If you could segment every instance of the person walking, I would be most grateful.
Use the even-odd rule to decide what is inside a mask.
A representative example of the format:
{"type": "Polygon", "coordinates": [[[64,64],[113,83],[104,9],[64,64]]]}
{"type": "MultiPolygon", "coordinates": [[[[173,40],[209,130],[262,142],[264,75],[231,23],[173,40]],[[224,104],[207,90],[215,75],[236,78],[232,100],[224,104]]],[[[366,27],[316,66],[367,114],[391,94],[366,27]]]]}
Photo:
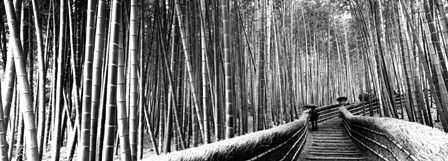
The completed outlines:
{"type": "Polygon", "coordinates": [[[336,99],[340,106],[344,106],[350,104],[346,101],[348,100],[347,97],[343,96],[341,97],[339,97],[336,99]]]}
{"type": "Polygon", "coordinates": [[[310,113],[309,111],[310,117],[310,119],[312,127],[311,130],[316,131],[318,128],[317,123],[319,114],[317,110],[316,111],[317,106],[315,105],[307,105],[304,107],[309,108],[310,108],[310,113]]]}

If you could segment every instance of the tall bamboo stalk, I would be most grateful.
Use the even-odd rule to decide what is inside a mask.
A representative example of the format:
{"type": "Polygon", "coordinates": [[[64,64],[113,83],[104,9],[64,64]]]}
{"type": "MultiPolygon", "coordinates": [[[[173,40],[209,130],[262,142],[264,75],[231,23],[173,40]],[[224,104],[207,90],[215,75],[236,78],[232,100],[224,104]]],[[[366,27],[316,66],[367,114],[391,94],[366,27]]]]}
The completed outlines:
{"type": "Polygon", "coordinates": [[[119,55],[120,30],[121,24],[120,18],[120,14],[122,14],[121,9],[122,4],[120,0],[114,0],[112,3],[111,18],[110,41],[109,57],[108,66],[108,77],[107,88],[108,94],[106,97],[107,103],[106,108],[105,129],[102,154],[102,160],[105,161],[112,160],[114,155],[113,153],[115,145],[114,146],[116,136],[117,128],[117,78],[119,55]]]}
{"type": "MultiPolygon", "coordinates": [[[[118,132],[120,144],[121,160],[126,161],[131,161],[131,154],[129,136],[129,125],[127,112],[128,110],[126,106],[126,94],[125,67],[125,61],[123,45],[123,32],[121,27],[118,37],[119,43],[118,53],[117,76],[117,94],[116,96],[117,112],[118,132]]],[[[118,23],[121,24],[123,23],[121,14],[119,14],[119,19],[118,23]]]]}
{"type": "MultiPolygon", "coordinates": [[[[106,11],[106,2],[103,0],[99,0],[97,6],[98,6],[97,10],[97,14],[95,32],[95,41],[93,63],[92,74],[92,88],[91,105],[91,109],[90,128],[91,126],[89,142],[90,143],[89,147],[90,147],[89,151],[90,153],[89,160],[92,161],[96,160],[97,148],[98,147],[97,142],[97,126],[102,124],[98,124],[98,120],[99,114],[101,89],[103,72],[103,54],[105,46],[105,31],[106,25],[105,21],[106,11]]],[[[101,147],[101,145],[98,146],[101,147]]]]}
{"type": "MultiPolygon", "coordinates": [[[[39,75],[38,96],[38,100],[37,100],[39,104],[38,106],[39,112],[38,116],[39,120],[38,127],[38,136],[41,136],[38,140],[39,155],[39,159],[42,159],[43,147],[44,134],[45,124],[45,90],[46,76],[44,56],[43,45],[40,25],[39,20],[38,11],[37,7],[36,0],[32,0],[34,21],[36,33],[36,38],[37,46],[39,75]]],[[[0,109],[0,110],[3,114],[3,109],[0,109]]],[[[2,117],[1,115],[0,118],[2,117]]],[[[0,127],[1,129],[1,124],[0,127]]]]}
{"type": "Polygon", "coordinates": [[[61,118],[63,114],[63,108],[65,104],[62,99],[63,99],[63,80],[65,72],[64,68],[65,62],[65,49],[64,51],[65,43],[65,7],[64,9],[65,4],[65,0],[61,0],[60,5],[59,38],[58,61],[57,66],[58,70],[56,84],[56,102],[55,106],[54,129],[53,133],[54,139],[52,139],[52,151],[53,161],[58,161],[60,156],[60,152],[62,132],[61,130],[56,130],[62,128],[62,122],[61,118]]]}
{"type": "Polygon", "coordinates": [[[231,100],[231,87],[230,62],[230,37],[229,39],[230,34],[230,30],[229,25],[230,27],[229,16],[229,0],[222,0],[221,3],[221,8],[223,23],[223,36],[224,58],[224,71],[225,79],[224,83],[225,89],[225,101],[226,123],[226,128],[225,133],[226,139],[233,138],[234,136],[234,120],[233,115],[234,113],[232,107],[233,109],[233,103],[231,100]]]}
{"type": "Polygon", "coordinates": [[[14,11],[13,3],[9,0],[4,1],[5,10],[7,17],[9,29],[11,35],[10,40],[12,43],[12,49],[14,53],[15,68],[17,72],[17,77],[18,85],[23,102],[21,105],[21,109],[27,131],[26,133],[27,141],[27,158],[32,161],[39,161],[37,138],[36,137],[36,129],[34,117],[33,104],[31,93],[31,88],[28,82],[25,66],[25,60],[23,56],[22,45],[20,41],[18,28],[16,19],[16,15],[14,11]]]}
{"type": "Polygon", "coordinates": [[[181,35],[182,45],[184,52],[186,68],[186,71],[188,76],[188,80],[190,88],[192,94],[193,102],[195,109],[197,119],[198,117],[199,124],[199,128],[202,135],[203,136],[205,136],[204,131],[203,118],[200,114],[200,110],[195,86],[194,85],[193,75],[192,72],[192,68],[189,56],[190,51],[188,43],[189,36],[187,35],[182,16],[182,13],[180,9],[179,0],[175,0],[175,10],[177,17],[181,35]]]}
{"type": "Polygon", "coordinates": [[[85,56],[83,84],[83,91],[82,108],[81,129],[80,136],[81,134],[80,141],[80,148],[78,148],[78,152],[77,159],[79,161],[88,160],[90,153],[90,140],[91,118],[91,109],[92,83],[94,48],[95,36],[94,23],[95,10],[94,9],[96,2],[92,0],[88,1],[87,18],[87,24],[86,29],[87,27],[86,33],[85,56]]]}
{"type": "MultiPolygon", "coordinates": [[[[138,25],[137,18],[137,0],[131,0],[130,28],[129,30],[130,34],[129,48],[130,70],[130,78],[131,76],[130,85],[130,93],[129,112],[130,123],[129,121],[130,127],[130,147],[132,160],[137,160],[137,147],[138,139],[137,134],[138,126],[141,126],[138,120],[138,104],[137,100],[139,95],[138,90],[138,81],[137,72],[138,68],[137,45],[138,41],[137,40],[138,25]]],[[[140,110],[140,115],[143,116],[141,112],[140,110]]],[[[139,60],[142,61],[144,60],[139,60]]]]}

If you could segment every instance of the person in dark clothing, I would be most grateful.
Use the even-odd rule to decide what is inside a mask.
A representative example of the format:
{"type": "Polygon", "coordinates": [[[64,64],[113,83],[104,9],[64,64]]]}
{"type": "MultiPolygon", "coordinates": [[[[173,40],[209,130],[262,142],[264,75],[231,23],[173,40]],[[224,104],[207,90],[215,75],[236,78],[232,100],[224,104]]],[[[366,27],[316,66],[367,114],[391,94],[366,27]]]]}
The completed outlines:
{"type": "Polygon", "coordinates": [[[348,101],[347,97],[343,96],[342,97],[338,97],[337,100],[339,104],[339,105],[344,106],[348,105],[347,102],[348,104],[347,99],[348,101]]]}
{"type": "Polygon", "coordinates": [[[316,111],[317,106],[313,105],[307,105],[304,107],[309,108],[310,108],[310,113],[309,111],[310,117],[310,122],[311,120],[312,129],[310,129],[314,131],[318,129],[317,124],[319,114],[317,110],[316,111]]]}
{"type": "Polygon", "coordinates": [[[316,109],[317,108],[312,108],[310,114],[311,112],[311,118],[310,118],[312,125],[312,130],[316,130],[318,129],[317,124],[319,114],[316,109]]]}
{"type": "Polygon", "coordinates": [[[361,95],[360,93],[358,97],[359,101],[364,102],[370,101],[371,94],[367,93],[361,93],[361,95]]]}

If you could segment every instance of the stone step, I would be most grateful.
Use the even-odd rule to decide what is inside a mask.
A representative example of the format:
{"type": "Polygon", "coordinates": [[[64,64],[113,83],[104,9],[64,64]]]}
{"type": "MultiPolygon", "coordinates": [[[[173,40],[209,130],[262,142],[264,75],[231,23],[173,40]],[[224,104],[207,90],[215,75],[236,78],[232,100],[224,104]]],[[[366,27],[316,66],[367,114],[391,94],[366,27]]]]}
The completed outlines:
{"type": "Polygon", "coordinates": [[[349,140],[352,139],[348,136],[339,137],[325,136],[317,136],[316,135],[315,140],[349,140]]]}
{"type": "Polygon", "coordinates": [[[337,138],[333,139],[319,140],[314,140],[313,143],[348,143],[348,142],[352,143],[352,141],[347,139],[338,139],[337,138]]]}
{"type": "Polygon", "coordinates": [[[313,135],[328,134],[346,134],[345,132],[339,129],[337,130],[323,130],[323,128],[318,129],[316,132],[319,132],[317,133],[311,134],[313,135]]]}
{"type": "Polygon", "coordinates": [[[336,147],[320,146],[313,146],[309,149],[314,150],[326,150],[330,151],[341,150],[358,150],[358,148],[356,147],[336,147]]]}
{"type": "Polygon", "coordinates": [[[317,131],[321,132],[319,131],[326,132],[342,132],[343,128],[342,130],[342,126],[337,128],[334,128],[334,126],[330,127],[326,127],[318,126],[318,129],[321,129],[317,131]]]}
{"type": "Polygon", "coordinates": [[[312,155],[308,157],[305,159],[312,160],[326,161],[339,160],[346,160],[353,161],[366,160],[366,158],[362,157],[337,157],[319,156],[312,155]]]}
{"type": "Polygon", "coordinates": [[[317,156],[334,157],[362,157],[362,155],[358,152],[355,151],[351,152],[326,152],[314,151],[310,151],[309,154],[312,155],[317,156]]]}
{"type": "Polygon", "coordinates": [[[363,160],[367,160],[364,155],[356,145],[346,131],[342,123],[342,119],[338,117],[324,121],[326,122],[320,122],[317,131],[310,131],[308,138],[311,139],[307,144],[305,148],[306,148],[302,156],[297,160],[305,160],[326,161],[330,161],[337,160],[341,161],[344,160],[348,161],[363,160]]]}
{"type": "MultiPolygon", "coordinates": [[[[351,140],[351,139],[347,134],[345,135],[337,134],[339,135],[313,135],[314,138],[318,138],[317,139],[318,140],[322,140],[326,139],[324,140],[331,138],[329,139],[333,138],[337,138],[338,140],[342,139],[351,140]],[[341,139],[338,139],[339,138],[341,139]]],[[[315,140],[317,140],[315,139],[313,139],[315,140]]]]}
{"type": "Polygon", "coordinates": [[[356,150],[339,150],[335,151],[321,150],[310,150],[307,152],[312,153],[328,153],[326,154],[330,153],[328,154],[336,153],[340,153],[344,154],[346,153],[348,154],[355,153],[359,154],[360,151],[358,149],[356,150]]]}
{"type": "Polygon", "coordinates": [[[335,134],[332,133],[328,134],[316,134],[312,136],[319,137],[345,137],[348,135],[346,134],[341,134],[343,133],[339,134],[335,134]]]}
{"type": "Polygon", "coordinates": [[[312,143],[313,148],[314,146],[319,147],[350,147],[355,146],[355,147],[357,146],[353,143],[312,143]]]}
{"type": "Polygon", "coordinates": [[[327,124],[329,123],[325,123],[323,124],[318,124],[318,127],[323,127],[332,128],[336,128],[342,126],[342,124],[340,123],[334,124],[336,123],[327,124]]]}
{"type": "Polygon", "coordinates": [[[346,139],[342,140],[314,140],[313,143],[354,143],[350,140],[345,140],[346,139]]]}
{"type": "Polygon", "coordinates": [[[331,135],[340,135],[344,136],[348,134],[347,133],[343,131],[323,131],[320,133],[312,134],[316,136],[322,135],[326,136],[331,135]]]}
{"type": "Polygon", "coordinates": [[[315,132],[319,132],[314,134],[322,134],[337,133],[345,133],[345,131],[341,131],[344,129],[336,129],[324,128],[318,127],[318,130],[315,132]]]}

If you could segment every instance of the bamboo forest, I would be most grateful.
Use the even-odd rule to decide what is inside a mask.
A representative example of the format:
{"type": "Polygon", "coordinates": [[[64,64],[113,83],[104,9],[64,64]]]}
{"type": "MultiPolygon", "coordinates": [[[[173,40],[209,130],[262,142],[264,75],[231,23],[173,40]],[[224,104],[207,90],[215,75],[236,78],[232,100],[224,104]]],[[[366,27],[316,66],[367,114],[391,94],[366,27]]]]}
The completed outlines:
{"type": "Polygon", "coordinates": [[[60,161],[64,160],[93,161],[121,160],[125,161],[152,160],[156,161],[251,160],[267,161],[276,160],[448,160],[448,1],[444,0],[0,0],[0,161],[60,161]]]}

